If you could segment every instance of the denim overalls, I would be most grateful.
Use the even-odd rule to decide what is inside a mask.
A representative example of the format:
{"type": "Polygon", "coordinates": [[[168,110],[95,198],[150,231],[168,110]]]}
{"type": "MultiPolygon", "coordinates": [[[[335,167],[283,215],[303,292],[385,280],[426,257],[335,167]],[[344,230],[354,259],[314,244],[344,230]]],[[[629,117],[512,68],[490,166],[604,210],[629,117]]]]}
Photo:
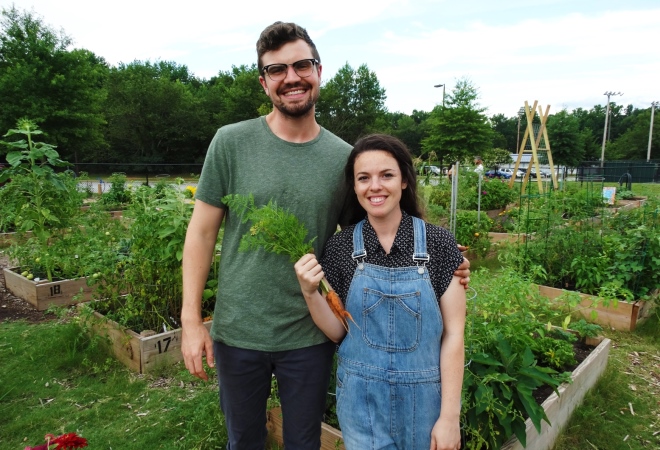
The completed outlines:
{"type": "Polygon", "coordinates": [[[347,450],[391,449],[406,450],[429,450],[431,431],[440,414],[441,399],[440,376],[440,342],[443,324],[438,302],[425,266],[429,259],[426,249],[426,233],[425,222],[413,216],[414,236],[414,253],[411,257],[411,267],[389,268],[364,263],[366,255],[362,231],[364,220],[356,225],[353,236],[353,258],[358,263],[346,300],[346,308],[358,325],[350,324],[349,330],[338,351],[337,386],[337,413],[347,450]]]}

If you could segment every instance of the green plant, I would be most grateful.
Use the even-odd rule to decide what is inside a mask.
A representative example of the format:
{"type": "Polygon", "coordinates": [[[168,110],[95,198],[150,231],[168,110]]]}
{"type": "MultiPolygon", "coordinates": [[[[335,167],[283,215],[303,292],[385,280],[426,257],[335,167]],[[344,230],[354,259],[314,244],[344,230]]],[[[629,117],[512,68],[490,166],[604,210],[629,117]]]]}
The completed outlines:
{"type": "Polygon", "coordinates": [[[463,412],[468,423],[467,432],[469,449],[498,448],[511,436],[515,434],[522,444],[526,445],[525,414],[529,416],[538,432],[541,432],[541,420],[549,422],[543,408],[537,403],[532,394],[535,389],[543,385],[549,385],[556,389],[561,382],[551,376],[557,373],[551,369],[538,366],[534,355],[529,347],[520,352],[515,351],[507,340],[499,333],[495,333],[488,345],[484,346],[484,351],[470,355],[472,361],[465,372],[463,388],[463,412]]]}
{"type": "Polygon", "coordinates": [[[602,331],[602,327],[599,325],[587,322],[584,318],[579,320],[571,323],[570,328],[578,333],[579,339],[583,340],[587,338],[596,338],[602,331]]]}
{"type": "MultiPolygon", "coordinates": [[[[182,296],[182,283],[181,262],[186,231],[192,212],[193,204],[185,199],[183,193],[177,186],[167,185],[158,191],[144,185],[135,190],[134,199],[125,215],[130,226],[125,238],[118,239],[118,251],[114,258],[109,259],[104,266],[99,268],[96,295],[100,301],[95,304],[95,309],[122,325],[139,332],[144,330],[163,331],[179,328],[178,319],[180,315],[182,296]]],[[[203,296],[203,317],[212,316],[214,295],[217,288],[216,254],[203,296]]]]}
{"type": "Polygon", "coordinates": [[[108,178],[111,185],[110,189],[107,193],[103,193],[97,202],[106,209],[123,209],[131,200],[131,192],[126,188],[127,178],[125,174],[121,173],[114,173],[108,178]]]}
{"type": "Polygon", "coordinates": [[[485,256],[489,251],[491,244],[488,233],[492,226],[493,221],[482,211],[480,215],[477,211],[462,211],[457,211],[456,218],[456,232],[455,236],[458,243],[466,246],[479,256],[485,256]]]}
{"type": "Polygon", "coordinates": [[[632,198],[636,197],[636,196],[633,191],[625,189],[621,189],[616,192],[616,199],[623,200],[631,199],[632,198]]]}
{"type": "Polygon", "coordinates": [[[482,181],[481,190],[481,210],[490,210],[504,208],[518,198],[518,193],[514,188],[510,187],[506,180],[484,178],[482,181]]]}
{"type": "Polygon", "coordinates": [[[1,143],[11,148],[6,157],[10,167],[0,172],[0,183],[10,180],[0,191],[0,202],[4,218],[0,220],[0,225],[4,231],[12,226],[18,231],[32,231],[40,240],[47,241],[53,229],[67,227],[80,212],[83,196],[77,189],[77,183],[71,171],[56,173],[55,168],[70,165],[59,159],[59,155],[54,146],[48,143],[35,141],[35,136],[42,134],[35,123],[28,119],[22,119],[18,121],[16,129],[11,129],[3,136],[7,137],[21,135],[26,137],[12,142],[2,141],[1,143]]]}
{"type": "Polygon", "coordinates": [[[93,276],[101,271],[105,265],[110,264],[116,259],[119,245],[119,240],[126,232],[124,226],[118,221],[114,220],[104,211],[91,210],[77,217],[75,222],[69,228],[52,231],[48,240],[44,240],[35,236],[27,239],[23,242],[16,242],[7,251],[8,255],[17,262],[21,272],[27,271],[35,278],[46,278],[51,281],[55,279],[73,279],[86,276],[93,276]]]}
{"type": "MultiPolygon", "coordinates": [[[[570,220],[561,226],[552,218],[557,216],[553,211],[548,213],[548,227],[543,228],[521,245],[502,251],[502,261],[509,266],[526,273],[531,273],[531,267],[540,266],[544,268],[543,277],[534,276],[533,280],[553,287],[578,290],[584,293],[601,296],[606,299],[620,299],[647,298],[660,283],[660,215],[653,205],[649,204],[641,208],[623,211],[597,220],[570,220]]],[[[554,200],[548,203],[549,208],[562,203],[554,200]]]]}
{"type": "Polygon", "coordinates": [[[468,307],[468,324],[466,328],[467,367],[463,388],[463,411],[468,441],[468,448],[499,448],[512,434],[516,434],[524,445],[525,418],[530,417],[537,428],[545,417],[543,410],[531,395],[532,391],[543,384],[554,389],[561,383],[568,380],[568,374],[560,372],[571,361],[569,344],[548,330],[548,324],[558,324],[562,322],[565,314],[552,308],[548,300],[540,295],[537,288],[521,275],[506,268],[496,275],[482,269],[473,274],[471,284],[477,293],[472,305],[468,307]]]}

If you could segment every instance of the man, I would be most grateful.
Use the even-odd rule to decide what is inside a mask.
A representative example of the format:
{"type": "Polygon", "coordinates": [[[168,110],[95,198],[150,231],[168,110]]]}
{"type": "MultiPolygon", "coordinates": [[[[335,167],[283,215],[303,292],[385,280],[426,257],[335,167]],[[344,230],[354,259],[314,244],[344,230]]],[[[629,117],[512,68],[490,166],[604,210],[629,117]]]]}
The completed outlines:
{"type": "MultiPolygon", "coordinates": [[[[183,255],[182,351],[187,370],[198,378],[207,379],[202,360],[204,354],[210,367],[217,366],[221,408],[225,416],[229,439],[228,449],[263,449],[266,437],[266,402],[270,392],[272,374],[276,376],[284,418],[284,445],[291,449],[319,449],[321,425],[335,346],[312,322],[293,267],[287,257],[262,251],[238,252],[239,240],[251,227],[229,211],[220,199],[227,194],[253,195],[257,206],[272,200],[298,217],[308,229],[308,238],[316,236],[315,249],[319,255],[326,241],[336,230],[346,193],[342,180],[344,164],[352,147],[316,123],[315,104],[319,96],[322,68],[318,51],[304,28],[292,23],[277,22],[263,30],[257,44],[258,64],[261,85],[273,104],[273,111],[266,116],[223,127],[216,134],[209,148],[198,186],[194,211],[188,228],[183,255]],[[225,225],[214,319],[210,335],[202,324],[201,299],[219,229],[224,219],[225,225]]],[[[468,269],[460,274],[468,277],[468,269]]]]}

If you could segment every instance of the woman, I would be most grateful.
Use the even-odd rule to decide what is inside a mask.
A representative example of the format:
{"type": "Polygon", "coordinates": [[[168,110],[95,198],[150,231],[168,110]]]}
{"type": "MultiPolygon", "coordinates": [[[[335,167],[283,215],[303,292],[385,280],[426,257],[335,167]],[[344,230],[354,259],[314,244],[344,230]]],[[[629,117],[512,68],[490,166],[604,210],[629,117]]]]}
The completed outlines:
{"type": "Polygon", "coordinates": [[[300,259],[295,266],[301,288],[316,324],[335,342],[343,340],[338,351],[337,386],[337,413],[347,450],[379,449],[440,450],[460,448],[460,403],[464,363],[465,292],[454,272],[463,259],[451,234],[444,229],[424,222],[417,198],[417,183],[410,153],[401,141],[388,135],[370,135],[356,142],[345,169],[345,177],[355,194],[352,198],[356,213],[354,222],[327,242],[320,264],[311,253],[300,259]],[[319,284],[324,275],[342,299],[355,322],[349,321],[348,333],[331,312],[318,290],[319,284]]]}

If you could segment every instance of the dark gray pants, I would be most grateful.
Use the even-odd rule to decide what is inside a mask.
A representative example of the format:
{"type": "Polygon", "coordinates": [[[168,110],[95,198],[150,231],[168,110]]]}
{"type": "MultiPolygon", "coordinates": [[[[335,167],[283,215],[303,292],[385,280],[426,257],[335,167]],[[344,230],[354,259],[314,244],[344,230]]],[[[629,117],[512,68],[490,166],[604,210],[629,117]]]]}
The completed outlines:
{"type": "Polygon", "coordinates": [[[325,407],[335,345],[331,342],[300,349],[277,352],[265,352],[231,347],[214,341],[214,350],[220,390],[220,406],[225,417],[229,437],[228,450],[264,450],[267,435],[266,422],[266,402],[270,394],[272,373],[276,376],[283,415],[283,425],[284,445],[287,450],[318,450],[320,446],[321,423],[325,407]]]}

